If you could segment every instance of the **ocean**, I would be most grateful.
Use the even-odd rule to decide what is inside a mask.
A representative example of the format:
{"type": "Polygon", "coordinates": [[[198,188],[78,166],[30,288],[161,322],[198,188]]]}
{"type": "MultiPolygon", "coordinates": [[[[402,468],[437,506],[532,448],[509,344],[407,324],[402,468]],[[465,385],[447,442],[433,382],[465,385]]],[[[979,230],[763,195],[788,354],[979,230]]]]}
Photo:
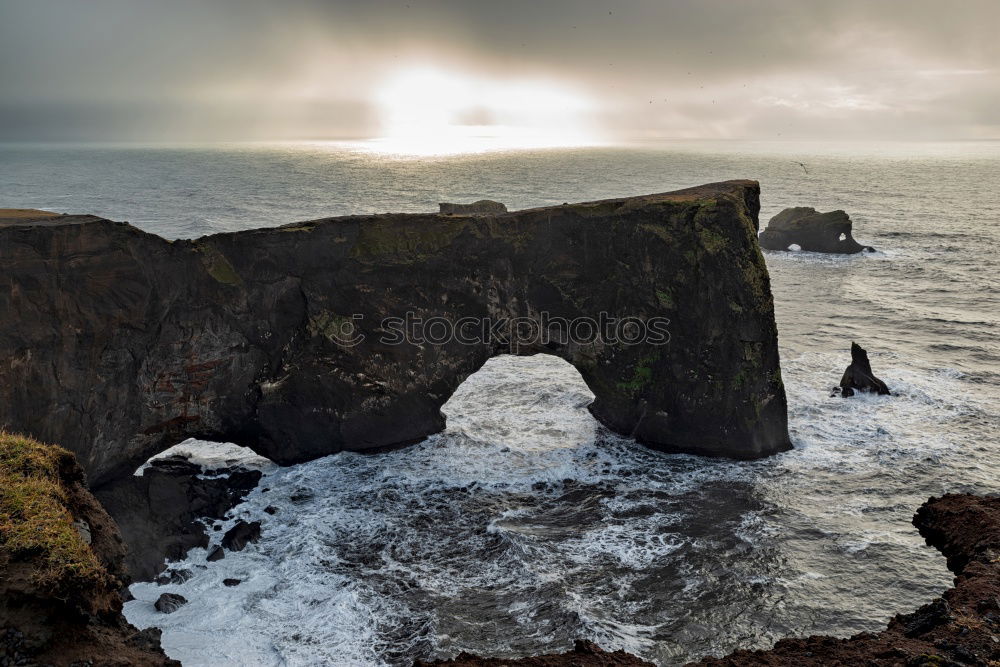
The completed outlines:
{"type": "MultiPolygon", "coordinates": [[[[497,657],[566,650],[580,637],[669,666],[742,648],[766,648],[782,636],[878,631],[894,613],[912,610],[951,585],[943,556],[925,545],[909,521],[920,502],[946,492],[1000,493],[1000,143],[848,144],[742,142],[679,142],[655,146],[564,149],[408,158],[332,143],[183,146],[0,145],[0,205],[99,214],[175,239],[350,213],[436,210],[436,202],[498,199],[511,209],[657,192],[734,178],[756,178],[762,185],[761,224],[788,205],[847,210],[854,222],[854,237],[878,251],[852,256],[765,252],[772,283],[794,450],[760,461],[740,462],[656,453],[605,430],[585,409],[592,396],[575,369],[556,357],[496,357],[463,384],[445,407],[448,430],[411,447],[376,456],[342,453],[298,466],[271,469],[223,528],[242,517],[263,522],[262,541],[213,564],[196,548],[182,565],[196,574],[182,585],[134,584],[125,615],[138,627],[160,626],[166,653],[188,665],[409,665],[414,658],[447,657],[464,650],[497,657]],[[868,349],[875,372],[892,388],[894,396],[830,397],[849,359],[852,340],[868,349]],[[161,592],[180,592],[190,603],[168,616],[151,606],[161,592]],[[223,587],[223,578],[241,578],[240,586],[223,587]]],[[[212,454],[213,444],[192,442],[185,447],[212,454]]]]}

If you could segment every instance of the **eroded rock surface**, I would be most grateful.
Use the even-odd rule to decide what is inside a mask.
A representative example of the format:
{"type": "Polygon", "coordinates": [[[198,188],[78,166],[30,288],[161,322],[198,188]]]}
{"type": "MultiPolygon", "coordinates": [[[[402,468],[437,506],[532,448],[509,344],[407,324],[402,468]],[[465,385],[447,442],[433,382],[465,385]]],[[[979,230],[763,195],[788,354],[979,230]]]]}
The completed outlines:
{"type": "Polygon", "coordinates": [[[171,242],[128,225],[91,216],[1,219],[0,228],[0,423],[72,449],[96,485],[128,475],[153,455],[189,437],[242,444],[283,465],[347,450],[368,451],[415,442],[445,427],[440,409],[458,385],[494,354],[552,353],[574,364],[596,396],[590,410],[605,425],[660,450],[742,458],[763,456],[790,448],[768,273],[756,240],[759,188],[755,181],[731,181],[671,193],[485,215],[395,214],[343,217],[171,242]],[[432,339],[429,332],[398,343],[383,318],[407,318],[493,323],[523,318],[551,331],[550,340],[517,346],[499,336],[432,339]],[[553,318],[648,322],[665,318],[668,343],[570,340],[553,318]]]}
{"type": "Polygon", "coordinates": [[[785,209],[771,219],[766,228],[759,236],[760,247],[771,250],[790,250],[792,245],[803,251],[830,253],[853,254],[866,250],[875,251],[872,247],[859,245],[852,235],[852,222],[846,212],[839,210],[819,214],[813,207],[795,207],[785,209]]]}
{"type": "Polygon", "coordinates": [[[993,666],[1000,661],[1000,511],[1000,498],[949,494],[929,501],[920,507],[913,522],[930,544],[939,549],[948,559],[948,566],[956,575],[954,586],[937,599],[913,612],[895,616],[884,631],[877,633],[861,633],[849,639],[820,636],[780,640],[770,651],[738,651],[722,659],[710,658],[694,664],[715,667],[765,666],[770,667],[853,665],[892,666],[955,666],[962,665],[993,666]]]}

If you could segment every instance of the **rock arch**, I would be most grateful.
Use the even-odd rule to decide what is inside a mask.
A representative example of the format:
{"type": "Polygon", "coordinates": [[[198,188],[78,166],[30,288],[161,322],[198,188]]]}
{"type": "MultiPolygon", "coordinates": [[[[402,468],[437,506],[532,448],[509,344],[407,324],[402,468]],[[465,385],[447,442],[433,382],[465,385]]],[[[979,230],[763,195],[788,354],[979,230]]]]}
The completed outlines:
{"type": "Polygon", "coordinates": [[[759,187],[755,181],[731,181],[670,193],[485,215],[393,214],[334,218],[171,242],[124,224],[89,216],[0,219],[0,425],[73,449],[96,485],[131,470],[157,452],[188,437],[236,442],[280,463],[302,461],[343,450],[376,450],[415,442],[445,426],[440,408],[458,385],[493,355],[508,351],[555,354],[574,364],[595,394],[592,413],[607,426],[660,450],[745,458],[763,456],[790,448],[769,279],[756,239],[759,187]],[[410,320],[543,322],[543,318],[667,320],[668,343],[531,339],[512,351],[512,342],[495,336],[470,343],[456,338],[395,341],[395,319],[410,320]]]}

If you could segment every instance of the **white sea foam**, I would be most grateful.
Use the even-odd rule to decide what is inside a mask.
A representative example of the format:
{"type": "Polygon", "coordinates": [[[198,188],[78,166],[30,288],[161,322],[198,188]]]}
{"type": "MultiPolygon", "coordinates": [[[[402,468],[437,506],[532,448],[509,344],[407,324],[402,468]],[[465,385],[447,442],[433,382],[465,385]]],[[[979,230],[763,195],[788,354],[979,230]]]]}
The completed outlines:
{"type": "Polygon", "coordinates": [[[525,652],[532,642],[566,643],[578,633],[644,655],[657,656],[654,638],[685,614],[645,591],[649,577],[673,571],[677,600],[693,606],[714,593],[713,561],[742,554],[763,560],[731,574],[749,586],[782,588],[795,579],[796,591],[825,576],[808,554],[773,571],[766,558],[775,545],[813,530],[847,558],[875,548],[919,548],[912,530],[882,530],[869,513],[886,507],[880,494],[835,495],[838,475],[861,476],[922,459],[949,444],[918,439],[926,420],[949,420],[966,408],[957,394],[960,380],[887,367],[885,375],[897,397],[831,398],[816,377],[836,377],[838,355],[804,355],[785,364],[796,450],[764,461],[740,463],[659,454],[607,433],[584,409],[592,394],[569,364],[551,357],[494,359],[460,388],[446,407],[448,430],[413,447],[374,457],[346,453],[270,472],[214,537],[241,518],[263,521],[262,541],[215,563],[205,563],[206,550],[196,548],[180,566],[194,570],[189,582],[167,586],[136,584],[125,614],[136,626],[161,626],[167,653],[189,665],[403,664],[415,656],[448,654],[460,649],[525,652]],[[179,592],[191,602],[173,615],[158,614],[151,606],[160,592],[179,592]],[[495,632],[522,632],[521,641],[496,641],[469,629],[478,622],[496,623],[495,632]],[[782,490],[781,506],[766,499],[771,490],[782,490]],[[239,587],[223,587],[224,578],[241,578],[239,587]]]}
{"type": "Polygon", "coordinates": [[[248,448],[229,443],[221,443],[199,440],[191,438],[171,447],[156,455],[136,470],[135,475],[142,476],[144,471],[152,461],[176,456],[184,457],[193,463],[202,466],[206,473],[223,468],[239,466],[264,472],[272,471],[277,468],[276,464],[269,459],[258,455],[248,448]]]}

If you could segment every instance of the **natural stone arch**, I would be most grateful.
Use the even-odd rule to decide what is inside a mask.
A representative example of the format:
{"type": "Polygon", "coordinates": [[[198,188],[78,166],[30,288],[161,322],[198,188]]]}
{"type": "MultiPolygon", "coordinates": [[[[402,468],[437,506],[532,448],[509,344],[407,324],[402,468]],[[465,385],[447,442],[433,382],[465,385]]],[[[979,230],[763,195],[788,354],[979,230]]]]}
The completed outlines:
{"type": "Polygon", "coordinates": [[[0,259],[8,286],[0,295],[0,317],[14,324],[0,333],[0,387],[0,424],[72,448],[96,483],[110,479],[187,437],[236,442],[280,463],[302,461],[346,449],[371,451],[415,442],[444,427],[440,408],[458,385],[492,356],[510,348],[497,341],[394,344],[386,339],[386,317],[493,320],[521,318],[541,323],[542,317],[670,319],[668,344],[542,342],[521,351],[555,354],[574,364],[596,396],[591,412],[608,427],[661,450],[751,458],[790,448],[769,280],[756,240],[759,187],[752,181],[734,181],[671,193],[488,215],[392,214],[335,218],[172,243],[124,224],[86,216],[0,222],[0,259]],[[363,341],[350,340],[348,321],[363,341]]]}

